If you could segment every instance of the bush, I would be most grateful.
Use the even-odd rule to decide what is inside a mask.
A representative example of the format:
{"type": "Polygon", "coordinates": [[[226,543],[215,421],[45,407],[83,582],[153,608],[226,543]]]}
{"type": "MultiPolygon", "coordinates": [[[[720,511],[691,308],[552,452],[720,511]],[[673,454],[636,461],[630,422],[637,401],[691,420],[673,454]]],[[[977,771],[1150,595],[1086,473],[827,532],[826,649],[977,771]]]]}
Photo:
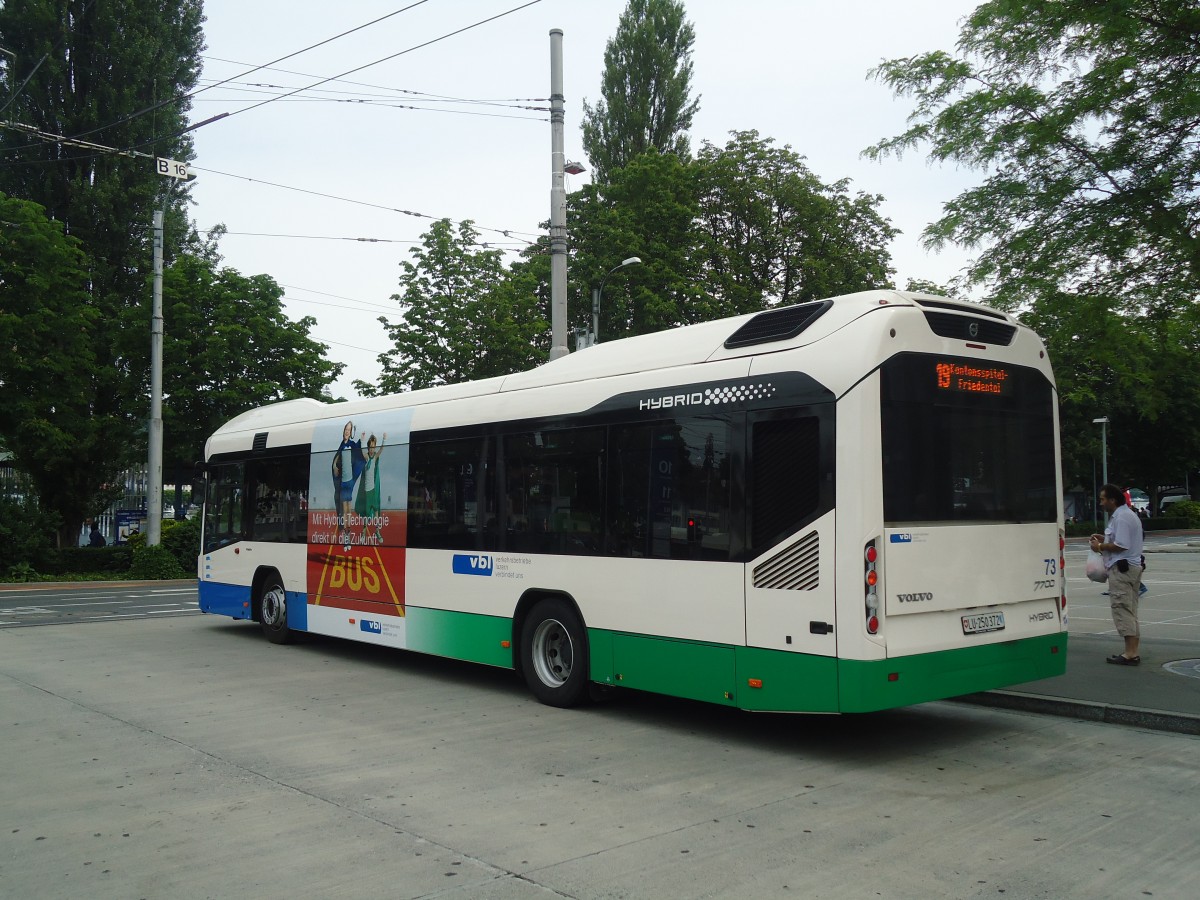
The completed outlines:
{"type": "Polygon", "coordinates": [[[46,555],[42,573],[50,575],[95,574],[118,576],[127,572],[132,562],[132,550],[126,546],[106,546],[104,547],[68,547],[51,551],[46,555]]]}
{"type": "Polygon", "coordinates": [[[174,555],[163,544],[153,546],[143,546],[135,548],[133,552],[133,560],[129,570],[129,578],[136,580],[161,580],[186,578],[187,574],[180,566],[174,555]]]}
{"type": "Polygon", "coordinates": [[[194,574],[197,568],[197,558],[200,547],[201,522],[198,518],[190,520],[168,520],[163,523],[161,542],[175,558],[184,572],[194,574]]]}
{"type": "Polygon", "coordinates": [[[1200,502],[1192,500],[1181,500],[1170,505],[1171,517],[1184,520],[1187,524],[1179,527],[1188,528],[1200,528],[1200,502]]]}
{"type": "Polygon", "coordinates": [[[43,570],[48,556],[54,549],[59,518],[54,514],[43,511],[30,497],[23,500],[0,499],[0,573],[6,573],[18,566],[23,565],[21,572],[43,570]]]}

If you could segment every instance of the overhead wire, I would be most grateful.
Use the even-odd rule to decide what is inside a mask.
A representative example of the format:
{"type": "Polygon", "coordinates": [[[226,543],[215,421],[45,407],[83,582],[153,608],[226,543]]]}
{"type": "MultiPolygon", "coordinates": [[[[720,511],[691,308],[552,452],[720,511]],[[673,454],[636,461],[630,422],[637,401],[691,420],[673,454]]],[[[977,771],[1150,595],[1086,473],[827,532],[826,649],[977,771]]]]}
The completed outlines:
{"type": "MultiPolygon", "coordinates": [[[[342,38],[429,2],[431,0],[417,0],[408,5],[370,21],[264,64],[260,65],[240,74],[184,95],[178,98],[172,97],[149,106],[102,126],[70,137],[74,141],[122,124],[155,111],[169,104],[188,100],[204,92],[249,75],[342,38]]],[[[12,101],[0,110],[1,114],[12,101]]],[[[89,0],[88,6],[95,1],[89,0]]]]}

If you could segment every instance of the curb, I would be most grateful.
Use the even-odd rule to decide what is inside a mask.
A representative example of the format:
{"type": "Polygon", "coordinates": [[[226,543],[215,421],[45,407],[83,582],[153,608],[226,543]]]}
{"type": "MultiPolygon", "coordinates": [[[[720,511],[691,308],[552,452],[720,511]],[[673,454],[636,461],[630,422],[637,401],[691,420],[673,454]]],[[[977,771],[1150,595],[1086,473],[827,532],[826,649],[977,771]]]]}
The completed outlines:
{"type": "Polygon", "coordinates": [[[955,697],[952,701],[1020,711],[1062,716],[1098,722],[1192,735],[1200,735],[1200,716],[1166,711],[1152,710],[1081,700],[1076,700],[1007,691],[989,691],[955,697]]]}

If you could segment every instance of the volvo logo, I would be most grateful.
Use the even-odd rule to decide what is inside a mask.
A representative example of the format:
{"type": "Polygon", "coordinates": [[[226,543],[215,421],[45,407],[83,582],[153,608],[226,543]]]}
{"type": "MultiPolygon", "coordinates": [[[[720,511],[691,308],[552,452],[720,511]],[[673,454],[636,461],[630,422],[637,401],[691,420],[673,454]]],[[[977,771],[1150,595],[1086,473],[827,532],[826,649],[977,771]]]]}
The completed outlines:
{"type": "Polygon", "coordinates": [[[898,599],[900,603],[931,601],[933,600],[933,592],[898,594],[898,599]]]}
{"type": "Polygon", "coordinates": [[[979,324],[976,322],[970,322],[968,325],[968,332],[969,336],[973,338],[977,338],[979,334],[979,324]]]}

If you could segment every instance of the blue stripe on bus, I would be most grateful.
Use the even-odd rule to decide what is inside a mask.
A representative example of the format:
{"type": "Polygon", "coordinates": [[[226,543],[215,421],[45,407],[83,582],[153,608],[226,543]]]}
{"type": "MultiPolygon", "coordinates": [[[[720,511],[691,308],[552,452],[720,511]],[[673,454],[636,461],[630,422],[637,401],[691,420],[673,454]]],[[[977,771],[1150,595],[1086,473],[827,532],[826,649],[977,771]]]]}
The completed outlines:
{"type": "Polygon", "coordinates": [[[251,618],[251,590],[249,586],[200,581],[198,591],[200,608],[203,612],[229,616],[241,619],[251,618]]]}

